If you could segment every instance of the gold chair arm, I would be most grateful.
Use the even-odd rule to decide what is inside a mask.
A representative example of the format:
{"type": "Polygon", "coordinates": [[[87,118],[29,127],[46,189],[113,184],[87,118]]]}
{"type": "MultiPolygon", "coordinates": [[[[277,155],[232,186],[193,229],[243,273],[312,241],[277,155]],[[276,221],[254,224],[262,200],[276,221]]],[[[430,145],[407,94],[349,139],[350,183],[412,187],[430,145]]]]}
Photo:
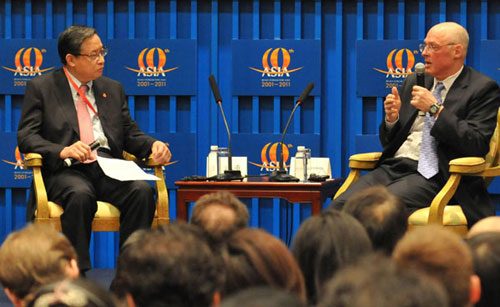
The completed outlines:
{"type": "Polygon", "coordinates": [[[36,197],[37,203],[37,219],[48,219],[49,217],[48,199],[46,191],[44,184],[41,168],[43,164],[43,160],[41,155],[37,153],[26,153],[25,156],[24,163],[27,168],[32,169],[33,173],[34,191],[36,197]]]}
{"type": "Polygon", "coordinates": [[[165,224],[169,222],[169,206],[168,191],[165,182],[163,171],[163,165],[156,162],[151,158],[140,160],[133,155],[123,150],[123,155],[126,160],[134,161],[143,167],[147,167],[154,168],[154,175],[161,179],[155,181],[157,197],[157,206],[158,224],[160,225],[165,224]]]}
{"type": "Polygon", "coordinates": [[[381,152],[374,152],[370,153],[364,153],[352,155],[349,159],[349,166],[351,170],[347,178],[342,185],[337,191],[333,199],[335,199],[348,189],[351,185],[359,179],[363,170],[370,170],[374,169],[379,159],[382,154],[381,152]]]}
{"type": "Polygon", "coordinates": [[[451,174],[445,185],[435,197],[430,205],[428,221],[429,224],[434,224],[443,225],[444,220],[443,219],[445,206],[446,206],[455,193],[461,180],[462,175],[473,176],[482,176],[486,168],[486,164],[484,159],[479,157],[465,157],[451,160],[449,163],[450,166],[449,170],[451,174]]]}
{"type": "Polygon", "coordinates": [[[349,166],[351,169],[370,170],[374,169],[380,158],[382,154],[381,152],[372,152],[370,153],[364,153],[352,155],[349,159],[349,166]]]}

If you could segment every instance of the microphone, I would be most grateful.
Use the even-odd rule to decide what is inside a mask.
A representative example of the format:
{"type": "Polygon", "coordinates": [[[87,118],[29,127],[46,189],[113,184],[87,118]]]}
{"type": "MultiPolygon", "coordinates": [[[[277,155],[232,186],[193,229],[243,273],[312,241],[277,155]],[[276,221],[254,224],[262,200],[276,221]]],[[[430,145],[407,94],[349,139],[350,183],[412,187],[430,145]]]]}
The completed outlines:
{"type": "Polygon", "coordinates": [[[425,65],[422,63],[420,62],[415,65],[416,81],[416,85],[423,87],[425,87],[425,65]]]}
{"type": "Polygon", "coordinates": [[[209,75],[209,83],[211,87],[216,103],[219,105],[228,136],[228,170],[224,170],[224,174],[221,174],[208,178],[210,180],[221,181],[243,180],[240,170],[232,170],[232,163],[231,140],[231,135],[227,121],[222,106],[222,100],[220,92],[216,81],[214,75],[209,75]]]}
{"type": "MultiPolygon", "coordinates": [[[[93,151],[97,149],[105,144],[107,140],[105,136],[102,134],[98,136],[97,139],[92,142],[89,146],[92,152],[93,151]]],[[[67,158],[63,160],[66,167],[69,167],[75,164],[80,163],[77,159],[73,158],[67,158]]]]}
{"type": "Polygon", "coordinates": [[[311,91],[314,87],[314,82],[309,82],[299,97],[291,113],[287,123],[284,130],[280,143],[280,152],[279,169],[273,172],[269,177],[269,181],[276,182],[285,182],[294,181],[296,182],[300,180],[295,177],[290,175],[285,171],[283,163],[283,144],[285,135],[290,124],[293,116],[298,107],[305,101],[311,91]]]}
{"type": "MultiPolygon", "coordinates": [[[[416,83],[416,85],[423,87],[425,87],[425,65],[422,63],[420,62],[415,65],[416,83]]],[[[425,114],[425,112],[421,111],[419,111],[419,116],[424,116],[425,114]]]]}

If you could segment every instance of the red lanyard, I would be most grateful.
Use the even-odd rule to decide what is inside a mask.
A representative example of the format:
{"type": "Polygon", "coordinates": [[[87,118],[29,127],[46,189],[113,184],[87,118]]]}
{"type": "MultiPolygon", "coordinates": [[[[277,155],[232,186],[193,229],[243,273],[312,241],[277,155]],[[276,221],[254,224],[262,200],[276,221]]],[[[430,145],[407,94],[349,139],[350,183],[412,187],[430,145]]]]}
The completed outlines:
{"type": "Polygon", "coordinates": [[[66,69],[67,68],[63,66],[63,69],[67,78],[72,86],[77,91],[79,95],[93,112],[97,116],[99,115],[92,105],[85,95],[69,75],[66,69]]]}

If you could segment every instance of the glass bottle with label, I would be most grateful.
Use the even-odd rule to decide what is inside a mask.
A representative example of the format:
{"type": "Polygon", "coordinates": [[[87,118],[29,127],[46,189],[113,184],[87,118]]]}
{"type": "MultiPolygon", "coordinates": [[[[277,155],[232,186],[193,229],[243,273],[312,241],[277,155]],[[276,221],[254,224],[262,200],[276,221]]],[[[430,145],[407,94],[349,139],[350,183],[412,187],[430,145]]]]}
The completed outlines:
{"type": "Polygon", "coordinates": [[[209,177],[214,176],[218,174],[219,165],[218,152],[218,146],[216,145],[211,145],[210,147],[210,151],[207,157],[207,177],[209,177]]]}
{"type": "Polygon", "coordinates": [[[295,156],[295,176],[302,182],[307,182],[308,180],[308,167],[311,156],[311,151],[310,149],[305,147],[306,146],[297,146],[297,152],[295,156]]]}

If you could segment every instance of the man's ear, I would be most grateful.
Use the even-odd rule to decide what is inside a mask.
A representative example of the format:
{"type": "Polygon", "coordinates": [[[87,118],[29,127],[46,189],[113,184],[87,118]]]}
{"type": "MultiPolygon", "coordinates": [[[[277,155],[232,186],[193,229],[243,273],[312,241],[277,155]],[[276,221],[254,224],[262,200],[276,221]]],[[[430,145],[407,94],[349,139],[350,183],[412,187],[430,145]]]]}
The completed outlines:
{"type": "Polygon", "coordinates": [[[216,291],[213,296],[213,300],[212,307],[216,307],[220,306],[221,299],[220,292],[218,291],[216,291]]]}
{"type": "Polygon", "coordinates": [[[460,58],[465,57],[464,55],[465,49],[464,51],[464,46],[461,44],[457,44],[455,49],[454,57],[456,58],[460,58]]]}
{"type": "Polygon", "coordinates": [[[480,280],[478,276],[474,274],[470,278],[470,303],[474,304],[478,302],[480,300],[481,292],[481,284],[480,280]]]}
{"type": "Polygon", "coordinates": [[[134,301],[133,298],[130,293],[127,293],[126,296],[126,300],[129,307],[134,307],[136,306],[134,301]]]}
{"type": "Polygon", "coordinates": [[[75,62],[75,56],[71,54],[67,53],[65,57],[67,65],[71,67],[74,67],[76,65],[75,62]]]}
{"type": "Polygon", "coordinates": [[[71,259],[67,268],[66,269],[66,276],[70,277],[71,278],[76,279],[78,278],[80,273],[78,264],[76,259],[71,259]]]}
{"type": "Polygon", "coordinates": [[[23,307],[22,300],[17,297],[10,289],[6,288],[4,288],[4,292],[5,292],[7,296],[13,304],[16,307],[23,307]]]}

